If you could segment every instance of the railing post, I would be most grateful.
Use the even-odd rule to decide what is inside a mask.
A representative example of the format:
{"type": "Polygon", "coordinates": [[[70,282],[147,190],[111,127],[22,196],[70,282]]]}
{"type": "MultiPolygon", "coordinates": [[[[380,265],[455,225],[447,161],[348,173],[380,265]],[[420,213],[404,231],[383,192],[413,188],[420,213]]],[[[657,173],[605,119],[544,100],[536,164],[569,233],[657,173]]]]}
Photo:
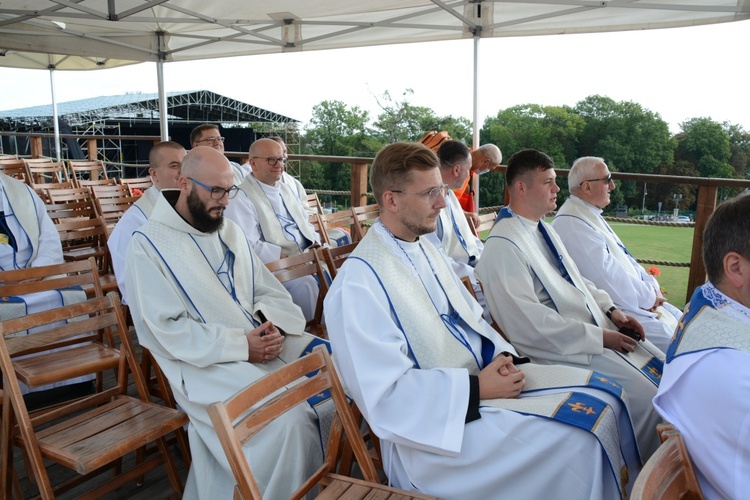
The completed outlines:
{"type": "Polygon", "coordinates": [[[30,152],[32,158],[39,158],[43,156],[43,151],[42,136],[30,136],[30,152]]]}
{"type": "Polygon", "coordinates": [[[87,153],[89,161],[95,161],[98,159],[97,142],[97,138],[86,138],[87,146],[87,153]]]}
{"type": "Polygon", "coordinates": [[[715,209],[717,196],[718,186],[712,185],[710,183],[698,186],[698,195],[690,269],[687,288],[686,303],[689,302],[694,290],[705,282],[706,276],[705,265],[702,259],[703,232],[708,219],[715,209]]]}
{"type": "Polygon", "coordinates": [[[368,178],[367,171],[368,163],[351,163],[351,206],[363,206],[367,204],[367,190],[368,178]]]}

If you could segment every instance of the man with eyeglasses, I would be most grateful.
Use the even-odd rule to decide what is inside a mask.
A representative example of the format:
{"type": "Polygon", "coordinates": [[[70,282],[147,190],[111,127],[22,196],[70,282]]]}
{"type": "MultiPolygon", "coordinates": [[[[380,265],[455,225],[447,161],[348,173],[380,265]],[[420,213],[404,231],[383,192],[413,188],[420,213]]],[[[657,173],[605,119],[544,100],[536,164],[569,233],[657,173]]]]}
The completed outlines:
{"type": "MultiPolygon", "coordinates": [[[[201,146],[205,146],[210,147],[224,154],[224,144],[225,138],[221,136],[220,130],[217,124],[200,124],[192,130],[190,135],[191,147],[193,148],[201,146]]],[[[233,161],[229,160],[235,179],[235,185],[239,185],[242,180],[249,172],[243,170],[241,165],[233,161]]]]}
{"type": "MultiPolygon", "coordinates": [[[[231,167],[223,154],[211,148],[197,146],[184,157],[177,190],[162,190],[149,220],[133,236],[126,255],[125,272],[130,306],[139,342],[149,349],[168,379],[176,401],[190,418],[188,432],[193,461],[186,486],[185,498],[231,498],[235,481],[208,414],[208,405],[221,401],[325,341],[304,333],[305,319],[287,292],[248,246],[244,234],[233,222],[224,219],[223,213],[229,201],[237,192],[231,167]]],[[[323,408],[304,405],[297,407],[249,440],[243,447],[254,472],[260,471],[259,483],[266,498],[287,498],[323,461],[317,414],[323,408]]]]}
{"type": "MultiPolygon", "coordinates": [[[[297,195],[288,185],[280,181],[285,169],[286,158],[282,148],[275,140],[265,138],[255,141],[251,146],[249,152],[252,171],[239,185],[240,193],[228,206],[226,216],[238,224],[244,232],[248,243],[263,262],[270,262],[289,256],[296,255],[320,243],[320,238],[309,220],[309,215],[302,205],[297,195]]],[[[314,277],[308,276],[283,283],[296,303],[302,308],[305,318],[309,320],[313,318],[319,290],[317,282],[314,277]]]]}
{"type": "Polygon", "coordinates": [[[453,270],[460,279],[466,277],[471,281],[477,300],[484,309],[484,319],[491,322],[491,317],[484,301],[484,296],[480,286],[474,275],[474,268],[478,262],[483,249],[483,243],[474,235],[469,226],[469,222],[461,205],[453,190],[461,186],[468,177],[472,168],[472,156],[467,146],[458,140],[447,140],[438,148],[437,155],[440,161],[440,172],[443,182],[448,188],[445,195],[446,207],[440,212],[435,231],[426,235],[437,247],[441,248],[446,255],[453,270]]]}
{"type": "Polygon", "coordinates": [[[602,157],[581,157],[573,163],[568,178],[571,195],[560,208],[552,224],[583,276],[599,288],[606,291],[613,301],[615,306],[633,316],[643,325],[646,337],[662,351],[666,352],[682,312],[667,302],[655,277],[648,274],[629,252],[620,239],[601,216],[603,210],[610,202],[610,192],[616,188],[608,168],[602,157]]]}
{"type": "Polygon", "coordinates": [[[116,224],[109,237],[107,243],[123,304],[127,304],[126,283],[124,272],[126,250],[133,233],[143,225],[150,216],[162,189],[177,189],[183,159],[186,154],[185,149],[178,143],[171,141],[164,141],[155,145],[149,153],[149,175],[152,181],[152,186],[144,192],[137,202],[127,210],[116,224]]]}
{"type": "Polygon", "coordinates": [[[377,152],[369,179],[380,209],[380,216],[341,268],[325,300],[326,319],[338,371],[374,433],[380,438],[383,461],[390,482],[401,488],[446,498],[624,498],[628,468],[635,477],[638,467],[630,423],[621,401],[607,392],[587,386],[585,381],[604,378],[587,370],[528,364],[482,317],[482,309],[456,277],[441,252],[423,236],[434,231],[441,211],[445,209],[445,189],[436,154],[421,143],[394,143],[377,152]],[[596,418],[607,437],[604,447],[568,408],[589,408],[584,418],[596,418]]]}
{"type": "Polygon", "coordinates": [[[520,353],[540,363],[556,363],[593,370],[617,380],[625,389],[641,454],[645,461],[660,445],[655,426],[661,421],[651,402],[659,383],[665,354],[645,338],[642,327],[637,320],[616,307],[608,294],[583,277],[554,229],[542,219],[556,208],[558,188],[553,160],[544,153],[531,149],[516,152],[507,162],[506,181],[510,195],[510,205],[502,209],[485,243],[483,256],[476,268],[476,275],[483,287],[487,304],[493,317],[508,339],[520,353]]]}

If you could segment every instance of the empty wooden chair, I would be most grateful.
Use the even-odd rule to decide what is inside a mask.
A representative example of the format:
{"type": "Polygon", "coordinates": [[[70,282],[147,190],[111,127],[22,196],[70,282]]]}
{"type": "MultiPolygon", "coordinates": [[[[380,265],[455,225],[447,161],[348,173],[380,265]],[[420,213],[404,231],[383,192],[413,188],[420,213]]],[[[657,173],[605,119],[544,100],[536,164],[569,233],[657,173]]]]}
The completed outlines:
{"type": "Polygon", "coordinates": [[[358,242],[354,242],[347,245],[336,247],[324,247],[317,250],[322,256],[322,259],[325,263],[331,281],[336,277],[338,270],[357,246],[358,242]]]}
{"type": "Polygon", "coordinates": [[[97,212],[100,216],[104,218],[108,230],[108,234],[111,232],[115,225],[129,208],[138,200],[138,197],[132,196],[124,197],[95,197],[94,200],[97,212]]]}
{"type": "Polygon", "coordinates": [[[30,185],[45,203],[51,203],[47,194],[47,190],[52,189],[71,189],[74,187],[71,181],[56,183],[46,183],[38,184],[32,182],[30,185]]]}
{"type": "Polygon", "coordinates": [[[88,219],[98,217],[89,189],[76,187],[77,188],[52,188],[44,190],[48,202],[45,206],[47,213],[54,223],[65,221],[71,219],[83,218],[88,219]]]}
{"type": "Polygon", "coordinates": [[[336,246],[345,245],[351,243],[354,239],[355,226],[359,224],[350,209],[345,211],[336,212],[320,215],[320,221],[323,230],[327,234],[327,238],[330,246],[336,246]]]}
{"type": "Polygon", "coordinates": [[[106,198],[129,197],[132,196],[126,185],[116,184],[96,185],[86,186],[91,194],[92,198],[97,198],[101,199],[106,198]]]}
{"type": "MultiPolygon", "coordinates": [[[[116,295],[111,293],[105,297],[0,322],[0,367],[4,380],[4,417],[2,435],[2,461],[5,465],[11,460],[14,446],[22,447],[28,458],[27,473],[34,481],[42,498],[47,499],[109,469],[113,469],[116,475],[89,493],[91,498],[99,497],[163,463],[172,486],[178,494],[182,494],[182,485],[163,437],[187,423],[187,417],[182,412],[150,402],[116,295]],[[114,385],[31,416],[21,395],[19,380],[32,386],[54,380],[113,369],[118,373],[114,385]],[[61,352],[50,354],[44,366],[36,366],[14,359],[18,355],[30,352],[42,353],[49,347],[71,342],[91,331],[107,331],[102,344],[89,342],[61,352]],[[155,441],[160,454],[130,470],[122,472],[120,458],[155,441]],[[53,486],[44,461],[56,463],[79,475],[53,486]],[[127,396],[129,371],[132,375],[139,398],[127,396]],[[13,337],[29,328],[44,329],[30,335],[13,337]],[[116,339],[117,345],[106,342],[109,337],[116,339]]],[[[11,467],[3,467],[0,495],[9,499],[11,467]]]]}
{"type": "Polygon", "coordinates": [[[682,437],[681,433],[675,429],[662,434],[666,438],[658,449],[649,459],[644,466],[635,482],[631,495],[632,500],[691,499],[702,499],[703,495],[682,437]]]}
{"type": "Polygon", "coordinates": [[[74,187],[66,189],[56,188],[50,188],[46,189],[47,195],[51,203],[65,203],[85,201],[91,201],[91,194],[88,188],[82,187],[74,187]]]}
{"type": "Polygon", "coordinates": [[[60,237],[63,250],[63,258],[67,261],[85,260],[93,256],[96,260],[102,286],[105,292],[117,290],[117,284],[111,264],[111,259],[106,243],[108,234],[106,223],[102,217],[86,218],[83,217],[56,221],[55,226],[60,237]]]}
{"type": "Polygon", "coordinates": [[[291,363],[242,390],[226,401],[212,404],[209,408],[209,414],[237,482],[235,489],[235,498],[250,499],[261,499],[261,492],[242,449],[243,444],[281,415],[298,404],[307,404],[305,400],[326,390],[330,391],[336,410],[324,463],[290,498],[300,499],[317,485],[319,498],[421,498],[435,498],[399,490],[379,484],[379,479],[329,355],[323,346],[318,346],[310,354],[291,363]],[[361,471],[364,481],[335,474],[341,440],[344,433],[350,442],[361,471]],[[295,384],[292,389],[281,392],[252,411],[248,410],[289,384],[295,384]]]}
{"type": "Polygon", "coordinates": [[[113,178],[108,178],[106,179],[96,179],[92,180],[80,179],[77,182],[78,186],[82,187],[101,186],[117,186],[117,181],[113,178]]]}
{"type": "Polygon", "coordinates": [[[355,226],[355,233],[353,236],[353,241],[358,241],[362,239],[369,228],[379,216],[379,206],[376,204],[351,208],[352,212],[358,223],[355,226]]]}
{"type": "Polygon", "coordinates": [[[323,215],[322,206],[319,200],[317,193],[309,193],[307,196],[308,205],[311,211],[323,215]]]}
{"type": "Polygon", "coordinates": [[[266,266],[281,283],[308,276],[316,278],[319,288],[317,301],[313,318],[308,321],[306,327],[306,331],[317,336],[325,338],[327,334],[323,321],[323,301],[328,290],[329,284],[315,249],[295,255],[287,257],[274,261],[266,263],[266,266]]]}
{"type": "Polygon", "coordinates": [[[127,187],[129,191],[131,196],[139,196],[145,191],[153,185],[152,179],[149,175],[148,177],[132,178],[120,178],[119,180],[120,184],[127,187]]]}
{"type": "Polygon", "coordinates": [[[9,176],[27,183],[31,183],[26,165],[22,159],[9,159],[7,160],[0,160],[0,173],[2,173],[9,176]]]}
{"type": "Polygon", "coordinates": [[[100,161],[69,160],[69,165],[71,172],[71,178],[76,185],[79,185],[78,181],[82,179],[91,181],[108,178],[104,164],[100,161]]]}
{"type": "Polygon", "coordinates": [[[469,225],[474,235],[478,238],[482,239],[482,233],[491,229],[497,216],[497,212],[490,212],[485,214],[479,215],[480,223],[478,227],[474,227],[470,220],[469,225]]]}
{"type": "Polygon", "coordinates": [[[35,184],[63,183],[70,182],[70,178],[68,174],[68,170],[63,162],[34,162],[31,160],[25,160],[30,179],[30,183],[35,184]]]}

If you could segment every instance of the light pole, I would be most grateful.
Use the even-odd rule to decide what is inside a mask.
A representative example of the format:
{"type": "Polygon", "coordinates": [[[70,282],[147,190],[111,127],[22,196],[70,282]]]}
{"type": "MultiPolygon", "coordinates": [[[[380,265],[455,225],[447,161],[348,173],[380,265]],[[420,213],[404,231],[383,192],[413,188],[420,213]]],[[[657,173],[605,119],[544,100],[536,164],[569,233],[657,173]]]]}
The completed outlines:
{"type": "Polygon", "coordinates": [[[646,220],[645,201],[646,196],[647,192],[647,183],[644,182],[643,198],[642,207],[642,214],[644,218],[644,220],[646,220]]]}
{"type": "Polygon", "coordinates": [[[679,208],[678,210],[679,202],[682,198],[682,194],[673,194],[673,198],[675,202],[675,206],[673,216],[673,221],[677,221],[679,213],[679,208]]]}

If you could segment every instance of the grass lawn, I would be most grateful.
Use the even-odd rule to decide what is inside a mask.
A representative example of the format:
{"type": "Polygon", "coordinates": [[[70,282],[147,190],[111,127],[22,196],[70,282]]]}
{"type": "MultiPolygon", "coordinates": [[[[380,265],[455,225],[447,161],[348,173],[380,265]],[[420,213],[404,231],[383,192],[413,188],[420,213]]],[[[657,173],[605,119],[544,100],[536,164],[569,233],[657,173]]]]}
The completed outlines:
{"type": "MultiPolygon", "coordinates": [[[[690,262],[694,227],[667,227],[612,223],[611,227],[618,235],[633,256],[637,258],[678,262],[690,262]]],[[[658,280],[670,303],[681,309],[685,306],[689,267],[674,267],[661,265],[657,266],[661,272],[658,280]]],[[[652,266],[645,265],[647,269],[652,266]]]]}

